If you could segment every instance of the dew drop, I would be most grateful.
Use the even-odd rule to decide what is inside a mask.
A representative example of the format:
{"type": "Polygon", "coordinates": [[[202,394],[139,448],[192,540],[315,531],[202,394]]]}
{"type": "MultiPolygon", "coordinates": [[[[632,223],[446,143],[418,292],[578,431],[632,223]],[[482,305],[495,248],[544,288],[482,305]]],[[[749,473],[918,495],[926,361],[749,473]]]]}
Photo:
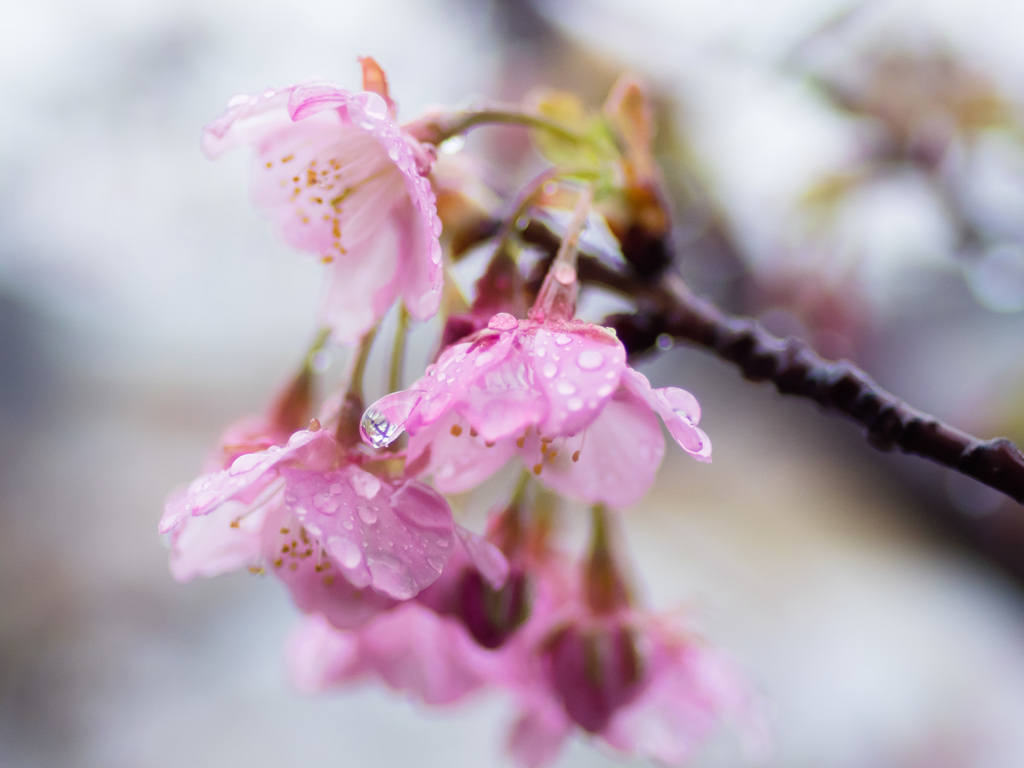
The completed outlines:
{"type": "Polygon", "coordinates": [[[245,454],[240,456],[235,459],[230,468],[229,473],[233,477],[247,472],[253,469],[260,464],[264,457],[261,454],[255,453],[253,454],[245,454]]]}
{"type": "Polygon", "coordinates": [[[494,330],[507,331],[516,329],[519,325],[518,320],[512,315],[508,313],[497,313],[488,321],[488,328],[494,330]]]}
{"type": "Polygon", "coordinates": [[[572,341],[572,337],[567,334],[561,333],[555,338],[555,343],[560,346],[564,346],[568,344],[572,341]]]}
{"type": "Polygon", "coordinates": [[[546,378],[553,378],[557,373],[557,366],[552,362],[549,362],[544,365],[542,372],[546,378]]]}
{"type": "Polygon", "coordinates": [[[604,364],[604,358],[602,354],[595,350],[589,349],[581,352],[577,359],[577,363],[580,368],[584,370],[591,371],[599,369],[604,364]]]}
{"type": "Polygon", "coordinates": [[[378,518],[377,511],[370,505],[359,503],[356,507],[357,512],[362,522],[368,525],[372,525],[376,523],[378,518]]]}
{"type": "Polygon", "coordinates": [[[570,411],[578,411],[582,409],[584,404],[582,399],[578,397],[573,397],[567,402],[567,406],[570,411]]]}
{"type": "Polygon", "coordinates": [[[483,367],[493,361],[494,357],[491,353],[485,351],[478,355],[475,360],[474,363],[476,367],[483,367]]]}
{"type": "Polygon", "coordinates": [[[576,386],[567,380],[563,379],[555,386],[558,393],[566,396],[574,394],[576,391],[576,386]]]}
{"type": "Polygon", "coordinates": [[[338,537],[332,537],[327,543],[328,549],[331,555],[336,559],[340,566],[346,569],[355,569],[362,561],[362,553],[358,545],[349,539],[338,537]]]}
{"type": "Polygon", "coordinates": [[[316,509],[321,512],[329,515],[334,513],[338,508],[338,503],[330,494],[324,493],[314,495],[313,504],[316,509]]]}
{"type": "Polygon", "coordinates": [[[365,499],[372,499],[377,495],[381,488],[381,483],[377,477],[367,472],[357,471],[350,477],[350,483],[353,489],[359,496],[365,499]]]}

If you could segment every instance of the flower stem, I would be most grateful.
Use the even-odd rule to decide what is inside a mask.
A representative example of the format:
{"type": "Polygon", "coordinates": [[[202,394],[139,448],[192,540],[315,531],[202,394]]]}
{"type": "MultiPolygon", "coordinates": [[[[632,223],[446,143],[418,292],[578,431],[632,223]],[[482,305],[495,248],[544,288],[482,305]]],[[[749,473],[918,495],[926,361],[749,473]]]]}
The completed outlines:
{"type": "Polygon", "coordinates": [[[575,314],[575,306],[579,288],[577,278],[577,260],[579,240],[584,229],[593,199],[593,185],[588,185],[581,192],[557,254],[550,267],[530,314],[538,321],[554,318],[569,321],[575,314]]]}
{"type": "Polygon", "coordinates": [[[403,130],[422,142],[437,145],[450,138],[465,133],[474,128],[483,125],[516,125],[543,131],[557,137],[576,144],[590,143],[589,138],[557,122],[536,114],[525,111],[514,105],[494,105],[489,107],[429,115],[403,126],[403,130]]]}
{"type": "Polygon", "coordinates": [[[335,435],[339,443],[344,446],[354,445],[360,441],[359,426],[363,411],[363,380],[367,362],[377,331],[375,326],[363,336],[350,368],[347,385],[340,409],[338,425],[335,435]]]}
{"type": "Polygon", "coordinates": [[[389,372],[388,385],[389,392],[396,392],[401,388],[404,358],[407,341],[409,321],[409,313],[404,304],[399,304],[397,323],[392,347],[389,372]]]}

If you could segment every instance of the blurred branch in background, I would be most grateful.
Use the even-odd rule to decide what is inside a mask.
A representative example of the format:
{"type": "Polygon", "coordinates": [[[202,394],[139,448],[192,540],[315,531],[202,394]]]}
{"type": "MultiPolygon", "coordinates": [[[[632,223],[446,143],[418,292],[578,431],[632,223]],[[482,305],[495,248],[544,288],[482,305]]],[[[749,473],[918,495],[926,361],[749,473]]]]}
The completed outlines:
{"type": "MultiPolygon", "coordinates": [[[[710,175],[701,166],[687,127],[666,116],[682,94],[658,98],[658,147],[675,207],[675,231],[663,247],[677,255],[674,265],[698,293],[710,292],[711,300],[697,297],[676,275],[651,282],[652,270],[618,267],[587,257],[581,263],[583,279],[639,297],[637,314],[620,314],[611,321],[632,353],[654,350],[662,337],[693,343],[738,366],[747,379],[773,382],[780,393],[807,398],[862,425],[872,445],[923,456],[996,488],[1019,502],[1024,502],[1024,458],[1009,439],[982,440],[928,415],[891,395],[852,362],[830,362],[826,357],[870,360],[876,376],[899,383],[901,371],[888,369],[878,351],[906,336],[899,316],[865,293],[863,244],[843,241],[845,221],[858,215],[860,200],[888,183],[919,179],[951,235],[948,266],[961,272],[976,301],[973,311],[936,295],[931,306],[952,320],[958,311],[970,321],[988,311],[1014,313],[1024,309],[1024,233],[1014,213],[1024,191],[1019,174],[1023,132],[1013,104],[986,72],[931,31],[888,29],[883,36],[871,25],[882,4],[868,2],[849,4],[801,37],[778,63],[779,76],[809,84],[825,108],[853,126],[854,148],[847,166],[819,175],[797,201],[795,227],[779,243],[767,267],[740,230],[710,175]],[[751,316],[763,314],[791,318],[764,326],[751,316]]],[[[999,504],[987,496],[980,506],[948,488],[931,488],[941,477],[898,471],[890,473],[921,500],[922,517],[1024,582],[1024,518],[1017,504],[999,504]]],[[[498,4],[500,18],[525,18],[544,31],[531,37],[531,51],[549,64],[546,81],[591,88],[616,68],[590,51],[579,57],[563,53],[583,48],[535,10],[546,5],[519,1],[498,4]],[[556,65],[560,59],[598,63],[593,77],[556,65]]],[[[1014,401],[1003,396],[1005,420],[994,418],[994,406],[964,414],[966,430],[1012,432],[1014,401]]],[[[532,223],[523,229],[523,239],[550,252],[553,244],[547,229],[532,223]]],[[[1005,376],[992,386],[993,394],[1021,391],[1005,376]]],[[[945,324],[935,322],[931,335],[940,335],[945,324]]],[[[958,376],[955,366],[944,373],[955,382],[958,376]]],[[[921,279],[935,281],[915,264],[921,279]]],[[[957,288],[943,283],[943,296],[957,288]]]]}

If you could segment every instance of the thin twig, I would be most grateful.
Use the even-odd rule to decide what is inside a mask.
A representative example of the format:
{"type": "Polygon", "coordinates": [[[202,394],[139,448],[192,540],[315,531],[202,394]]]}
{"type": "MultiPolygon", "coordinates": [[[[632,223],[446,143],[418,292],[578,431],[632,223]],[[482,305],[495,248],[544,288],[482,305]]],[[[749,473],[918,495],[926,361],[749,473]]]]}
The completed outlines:
{"type": "MultiPolygon", "coordinates": [[[[769,333],[756,320],[729,315],[706,299],[695,296],[678,276],[669,274],[653,285],[633,284],[628,288],[639,301],[636,314],[616,315],[609,319],[632,354],[640,354],[652,348],[662,334],[703,347],[738,367],[744,377],[755,382],[770,381],[781,394],[811,399],[830,412],[841,414],[862,426],[870,444],[883,451],[898,449],[906,453],[921,456],[973,478],[1001,492],[1020,503],[1024,503],[1024,454],[1006,438],[983,440],[951,426],[930,415],[917,410],[879,386],[873,379],[850,361],[828,361],[817,354],[806,342],[792,337],[784,340],[769,333]]],[[[585,278],[622,288],[622,277],[591,261],[581,273],[585,278]]]]}

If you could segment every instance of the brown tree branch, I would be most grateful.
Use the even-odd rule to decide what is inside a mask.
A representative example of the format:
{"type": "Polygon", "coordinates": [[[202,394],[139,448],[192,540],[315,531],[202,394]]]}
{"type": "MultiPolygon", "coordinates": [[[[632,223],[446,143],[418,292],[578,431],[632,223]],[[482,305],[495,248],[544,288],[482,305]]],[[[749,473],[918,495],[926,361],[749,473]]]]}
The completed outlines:
{"type": "Polygon", "coordinates": [[[803,341],[793,338],[783,340],[769,333],[753,319],[728,315],[708,300],[695,296],[678,276],[669,273],[650,286],[636,283],[624,286],[622,276],[590,260],[580,272],[583,278],[625,290],[637,299],[637,313],[616,315],[608,319],[632,355],[650,351],[661,334],[702,347],[738,367],[745,378],[757,382],[770,381],[781,394],[811,399],[830,412],[840,413],[863,427],[869,443],[883,451],[898,449],[956,470],[1006,494],[1019,503],[1024,503],[1024,454],[1006,438],[982,440],[915,409],[882,388],[854,364],[847,361],[830,361],[821,357],[803,341]]]}

